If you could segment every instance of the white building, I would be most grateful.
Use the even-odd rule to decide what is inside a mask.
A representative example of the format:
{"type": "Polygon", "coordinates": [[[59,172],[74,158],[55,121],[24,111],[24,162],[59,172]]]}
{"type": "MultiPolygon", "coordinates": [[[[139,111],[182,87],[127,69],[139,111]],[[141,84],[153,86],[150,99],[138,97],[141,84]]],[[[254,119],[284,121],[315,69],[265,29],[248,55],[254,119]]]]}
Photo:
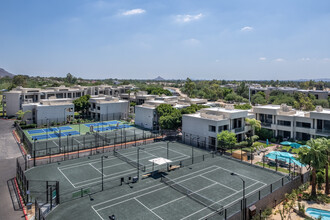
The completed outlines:
{"type": "Polygon", "coordinates": [[[18,87],[10,91],[3,93],[3,111],[6,111],[7,116],[14,116],[20,110],[22,110],[22,105],[30,103],[38,103],[44,100],[55,99],[71,99],[73,100],[80,97],[84,95],[98,96],[100,95],[117,96],[126,92],[134,87],[130,85],[122,86],[110,86],[106,85],[94,86],[81,86],[77,85],[79,86],[65,87],[66,86],[43,88],[45,89],[37,88],[28,88],[18,87]]]}
{"type": "Polygon", "coordinates": [[[74,104],[69,101],[61,99],[57,100],[46,100],[39,103],[30,103],[22,105],[22,109],[25,113],[25,111],[29,111],[23,116],[26,121],[28,125],[33,123],[39,125],[49,124],[50,125],[53,123],[57,124],[58,123],[68,122],[74,119],[74,104]]]}
{"type": "Polygon", "coordinates": [[[287,139],[291,138],[297,140],[309,140],[310,138],[314,138],[318,136],[324,136],[326,137],[330,135],[330,109],[323,109],[322,107],[318,106],[315,111],[308,112],[300,111],[296,110],[289,106],[283,104],[281,105],[273,105],[257,106],[253,107],[253,112],[256,119],[261,121],[262,127],[267,129],[273,132],[274,137],[280,136],[287,139]]]}
{"type": "Polygon", "coordinates": [[[223,130],[227,130],[236,134],[238,141],[245,139],[245,134],[250,130],[250,126],[246,126],[245,122],[245,118],[252,117],[252,115],[248,115],[248,111],[235,109],[233,105],[228,105],[224,108],[208,108],[202,109],[198,112],[194,114],[186,114],[182,116],[182,134],[185,141],[188,139],[195,139],[202,138],[205,140],[198,140],[201,141],[205,141],[207,146],[211,148],[217,147],[217,143],[216,139],[218,134],[222,132],[223,130]]]}
{"type": "Polygon", "coordinates": [[[175,96],[162,96],[164,97],[159,97],[158,99],[146,101],[143,105],[139,105],[135,106],[135,125],[143,127],[149,129],[153,130],[157,130],[159,129],[159,125],[158,121],[159,119],[157,114],[156,109],[160,104],[169,104],[173,107],[179,109],[185,108],[191,105],[189,104],[181,104],[177,102],[177,97],[175,96]]]}
{"type": "Polygon", "coordinates": [[[104,96],[106,97],[89,98],[90,106],[89,110],[91,117],[97,120],[105,121],[108,120],[115,120],[124,119],[128,117],[129,106],[129,102],[126,100],[121,100],[117,98],[108,96],[104,96]]]}

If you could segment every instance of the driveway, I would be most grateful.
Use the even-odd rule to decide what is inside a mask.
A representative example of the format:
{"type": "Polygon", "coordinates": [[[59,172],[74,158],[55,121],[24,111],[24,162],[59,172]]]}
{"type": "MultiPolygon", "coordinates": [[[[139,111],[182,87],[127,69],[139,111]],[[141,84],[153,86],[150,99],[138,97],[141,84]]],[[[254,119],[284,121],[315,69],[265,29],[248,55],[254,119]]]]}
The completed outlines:
{"type": "Polygon", "coordinates": [[[10,196],[7,184],[7,180],[11,179],[11,178],[15,177],[16,167],[16,158],[22,155],[17,144],[12,134],[13,127],[13,120],[6,120],[0,119],[0,219],[12,220],[23,219],[23,211],[14,211],[13,205],[10,196]]]}

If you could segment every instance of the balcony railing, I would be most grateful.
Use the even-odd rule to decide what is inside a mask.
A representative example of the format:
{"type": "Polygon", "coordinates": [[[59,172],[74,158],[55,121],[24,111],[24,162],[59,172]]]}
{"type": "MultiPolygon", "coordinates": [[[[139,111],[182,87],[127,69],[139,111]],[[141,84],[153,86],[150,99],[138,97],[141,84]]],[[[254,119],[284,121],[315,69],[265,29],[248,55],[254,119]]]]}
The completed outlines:
{"type": "Polygon", "coordinates": [[[241,128],[236,128],[234,129],[235,133],[241,132],[244,131],[244,127],[239,127],[241,128]]]}
{"type": "Polygon", "coordinates": [[[330,129],[318,129],[317,128],[316,133],[325,134],[330,134],[330,129]]]}
{"type": "Polygon", "coordinates": [[[261,125],[265,127],[271,127],[271,124],[273,123],[269,122],[261,122],[261,125]]]}

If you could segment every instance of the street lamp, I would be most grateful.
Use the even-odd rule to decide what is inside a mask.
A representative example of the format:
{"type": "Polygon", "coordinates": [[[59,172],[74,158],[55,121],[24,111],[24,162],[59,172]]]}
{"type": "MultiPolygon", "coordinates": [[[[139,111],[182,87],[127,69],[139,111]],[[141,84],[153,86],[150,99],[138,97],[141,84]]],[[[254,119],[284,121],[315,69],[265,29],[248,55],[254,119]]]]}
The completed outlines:
{"type": "Polygon", "coordinates": [[[138,147],[137,148],[137,165],[138,163],[137,168],[137,177],[139,180],[139,167],[140,169],[139,164],[140,164],[139,161],[139,152],[140,150],[144,150],[144,148],[138,147]]]}
{"type": "Polygon", "coordinates": [[[245,180],[239,175],[235,173],[231,173],[232,176],[236,176],[242,180],[243,184],[243,212],[242,219],[245,220],[246,213],[245,212],[246,205],[245,204],[245,180]]]}
{"type": "Polygon", "coordinates": [[[108,158],[108,156],[104,155],[102,155],[101,158],[101,164],[102,170],[101,168],[102,180],[102,192],[104,189],[104,181],[103,166],[103,158],[108,158]]]}

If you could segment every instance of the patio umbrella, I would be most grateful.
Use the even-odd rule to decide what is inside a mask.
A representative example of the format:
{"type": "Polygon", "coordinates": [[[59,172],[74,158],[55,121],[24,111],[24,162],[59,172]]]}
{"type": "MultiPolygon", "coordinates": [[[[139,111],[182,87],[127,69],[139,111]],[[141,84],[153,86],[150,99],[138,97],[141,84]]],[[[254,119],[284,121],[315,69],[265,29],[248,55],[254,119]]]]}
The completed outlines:
{"type": "Polygon", "coordinates": [[[293,142],[286,141],[279,143],[282,145],[290,146],[292,143],[293,142]]]}
{"type": "Polygon", "coordinates": [[[293,142],[290,144],[291,147],[296,148],[296,149],[301,147],[301,145],[297,143],[293,142]]]}
{"type": "Polygon", "coordinates": [[[268,147],[269,143],[268,138],[266,141],[266,144],[268,147]]]}

